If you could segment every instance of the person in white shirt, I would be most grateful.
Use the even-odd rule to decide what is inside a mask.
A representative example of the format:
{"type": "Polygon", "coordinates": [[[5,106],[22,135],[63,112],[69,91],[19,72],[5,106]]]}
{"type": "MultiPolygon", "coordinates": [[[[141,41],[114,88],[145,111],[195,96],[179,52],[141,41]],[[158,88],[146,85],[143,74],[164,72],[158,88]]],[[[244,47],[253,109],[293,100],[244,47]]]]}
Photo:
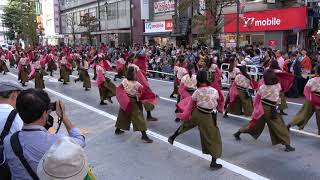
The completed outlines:
{"type": "Polygon", "coordinates": [[[280,50],[278,50],[277,52],[276,50],[275,56],[276,54],[277,61],[279,66],[281,70],[283,70],[284,64],[284,57],[283,59],[282,54],[280,50]]]}
{"type": "MultiPolygon", "coordinates": [[[[2,132],[5,125],[8,117],[11,112],[15,109],[16,105],[16,99],[19,93],[22,89],[22,87],[17,83],[13,81],[6,81],[2,80],[4,81],[0,81],[0,133],[2,132]]],[[[23,122],[18,114],[17,113],[10,129],[9,134],[11,134],[22,129],[23,123],[23,122]]]]}

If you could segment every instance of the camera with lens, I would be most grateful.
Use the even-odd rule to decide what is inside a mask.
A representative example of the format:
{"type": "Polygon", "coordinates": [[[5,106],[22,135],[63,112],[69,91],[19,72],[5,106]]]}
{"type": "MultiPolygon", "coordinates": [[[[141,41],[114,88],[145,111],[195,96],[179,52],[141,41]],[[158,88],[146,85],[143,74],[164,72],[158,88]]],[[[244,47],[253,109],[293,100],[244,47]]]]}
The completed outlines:
{"type": "Polygon", "coordinates": [[[56,102],[51,102],[49,105],[49,110],[54,111],[56,111],[56,106],[57,102],[55,101],[56,102]]]}
{"type": "MultiPolygon", "coordinates": [[[[49,114],[45,125],[44,127],[48,130],[49,129],[53,126],[54,122],[54,118],[49,114]]],[[[49,108],[48,108],[52,113],[52,111],[56,111],[56,106],[57,102],[53,102],[49,104],[49,108]]]]}

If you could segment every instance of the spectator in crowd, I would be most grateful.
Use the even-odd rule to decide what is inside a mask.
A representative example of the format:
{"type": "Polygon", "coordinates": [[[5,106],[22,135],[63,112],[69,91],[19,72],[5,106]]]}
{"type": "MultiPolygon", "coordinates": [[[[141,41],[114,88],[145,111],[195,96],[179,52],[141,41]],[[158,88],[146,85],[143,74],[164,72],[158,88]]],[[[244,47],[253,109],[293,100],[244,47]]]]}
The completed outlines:
{"type": "Polygon", "coordinates": [[[81,135],[79,130],[69,119],[65,112],[64,102],[58,101],[50,105],[50,99],[47,93],[43,90],[27,89],[29,90],[22,91],[17,98],[16,108],[19,114],[24,123],[22,130],[12,135],[8,135],[5,139],[4,144],[4,150],[12,175],[12,180],[30,180],[32,174],[36,174],[38,165],[42,157],[57,140],[57,139],[66,136],[61,134],[49,134],[45,127],[51,111],[56,109],[56,114],[62,121],[65,126],[70,137],[83,148],[85,145],[85,139],[83,135],[81,135]],[[26,170],[25,164],[23,165],[20,160],[13,151],[11,144],[12,137],[17,137],[20,142],[23,153],[22,153],[27,163],[32,170],[31,172],[26,170]]]}
{"type": "Polygon", "coordinates": [[[301,63],[298,59],[298,54],[297,52],[293,52],[291,56],[291,60],[288,64],[289,70],[289,72],[295,75],[294,83],[293,84],[290,90],[287,95],[290,97],[297,98],[299,97],[299,87],[301,84],[301,63]]]}
{"type": "Polygon", "coordinates": [[[277,50],[275,54],[277,59],[278,64],[281,70],[283,70],[284,62],[284,57],[283,59],[282,54],[280,50],[277,50]]]}
{"type": "Polygon", "coordinates": [[[7,135],[12,134],[22,129],[23,123],[19,115],[17,115],[17,111],[15,110],[16,106],[16,100],[18,95],[22,89],[22,88],[17,82],[13,81],[6,81],[2,80],[4,81],[0,81],[0,135],[0,170],[0,174],[1,178],[0,179],[7,180],[11,179],[11,174],[9,168],[7,164],[7,161],[3,153],[4,149],[3,147],[3,143],[4,139],[7,135]]]}
{"type": "Polygon", "coordinates": [[[245,54],[244,52],[245,56],[242,63],[244,64],[248,64],[248,65],[252,64],[252,59],[254,56],[254,55],[252,51],[253,50],[245,50],[245,54]]]}
{"type": "MultiPolygon", "coordinates": [[[[3,80],[1,81],[0,82],[0,133],[2,132],[5,125],[7,121],[7,119],[9,115],[16,107],[16,100],[19,94],[22,90],[22,89],[21,85],[14,81],[3,80]]],[[[15,117],[13,122],[9,131],[9,134],[11,134],[22,129],[23,123],[23,122],[18,114],[15,117]]]]}
{"type": "Polygon", "coordinates": [[[299,92],[302,97],[303,95],[304,88],[306,84],[309,79],[309,75],[311,72],[312,68],[312,64],[311,60],[307,54],[307,51],[306,50],[302,50],[301,53],[302,54],[301,67],[302,72],[301,85],[299,87],[299,92]]]}
{"type": "Polygon", "coordinates": [[[52,180],[54,179],[57,180],[72,180],[90,180],[94,179],[93,175],[89,169],[86,155],[83,149],[76,143],[71,139],[67,137],[59,138],[50,148],[42,158],[39,163],[37,169],[37,174],[40,180],[52,180]]]}
{"type": "Polygon", "coordinates": [[[289,72],[289,69],[288,64],[289,64],[291,60],[288,53],[286,53],[284,57],[285,61],[284,62],[283,70],[286,72],[289,72]]]}
{"type": "Polygon", "coordinates": [[[252,64],[253,65],[259,66],[260,64],[260,50],[259,49],[255,49],[254,52],[254,57],[251,58],[252,64]]]}
{"type": "Polygon", "coordinates": [[[315,67],[319,65],[320,65],[320,53],[319,51],[316,57],[318,59],[316,60],[315,67]]]}

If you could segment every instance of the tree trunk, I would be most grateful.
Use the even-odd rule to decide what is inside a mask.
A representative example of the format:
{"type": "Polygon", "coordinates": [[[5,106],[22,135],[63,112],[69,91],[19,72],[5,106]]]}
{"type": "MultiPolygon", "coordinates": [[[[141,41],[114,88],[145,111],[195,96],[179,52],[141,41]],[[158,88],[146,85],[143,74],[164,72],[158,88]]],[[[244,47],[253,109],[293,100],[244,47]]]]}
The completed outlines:
{"type": "Polygon", "coordinates": [[[209,43],[213,46],[216,39],[216,32],[215,34],[216,26],[216,22],[215,24],[217,16],[218,4],[217,0],[211,0],[211,4],[209,6],[210,8],[209,17],[207,17],[209,28],[211,35],[211,43],[209,43]]]}
{"type": "Polygon", "coordinates": [[[76,39],[74,31],[72,34],[73,42],[72,46],[75,47],[75,44],[76,41],[75,37],[76,39]]]}

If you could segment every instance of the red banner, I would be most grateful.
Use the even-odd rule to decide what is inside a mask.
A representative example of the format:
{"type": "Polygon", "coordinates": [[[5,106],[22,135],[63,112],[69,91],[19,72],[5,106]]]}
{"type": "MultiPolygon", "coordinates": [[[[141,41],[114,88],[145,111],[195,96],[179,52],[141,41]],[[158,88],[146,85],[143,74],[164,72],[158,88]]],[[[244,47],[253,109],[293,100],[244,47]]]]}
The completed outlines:
{"type": "Polygon", "coordinates": [[[276,40],[269,40],[268,46],[269,44],[270,47],[274,47],[278,45],[278,41],[276,40]]]}
{"type": "MultiPolygon", "coordinates": [[[[248,32],[267,31],[288,30],[292,30],[293,28],[306,29],[307,21],[307,10],[305,6],[301,7],[294,7],[282,9],[268,10],[263,11],[247,12],[240,16],[240,32],[248,32]]],[[[232,33],[236,32],[236,14],[226,14],[224,21],[224,32],[228,33],[232,33]]]]}
{"type": "Polygon", "coordinates": [[[169,20],[165,20],[165,30],[168,31],[170,30],[171,32],[173,29],[173,20],[171,19],[169,20]]]}

